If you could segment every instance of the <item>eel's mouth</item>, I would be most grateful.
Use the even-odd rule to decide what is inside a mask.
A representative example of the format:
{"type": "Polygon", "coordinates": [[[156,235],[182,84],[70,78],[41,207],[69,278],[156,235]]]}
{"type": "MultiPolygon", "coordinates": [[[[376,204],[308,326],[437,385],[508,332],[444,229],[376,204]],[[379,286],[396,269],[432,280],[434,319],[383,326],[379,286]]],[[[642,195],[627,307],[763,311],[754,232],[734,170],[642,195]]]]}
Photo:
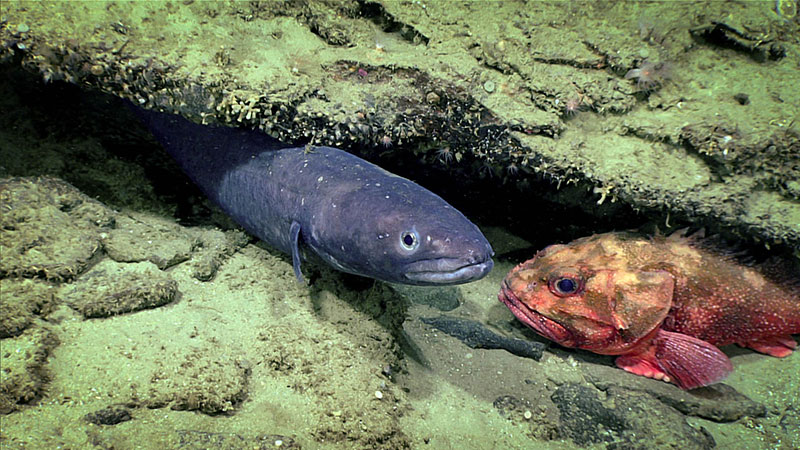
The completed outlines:
{"type": "Polygon", "coordinates": [[[416,261],[404,274],[409,284],[424,285],[448,285],[461,284],[477,280],[486,276],[493,269],[493,260],[489,258],[485,260],[477,262],[471,261],[467,262],[462,259],[440,258],[434,260],[416,261]]]}

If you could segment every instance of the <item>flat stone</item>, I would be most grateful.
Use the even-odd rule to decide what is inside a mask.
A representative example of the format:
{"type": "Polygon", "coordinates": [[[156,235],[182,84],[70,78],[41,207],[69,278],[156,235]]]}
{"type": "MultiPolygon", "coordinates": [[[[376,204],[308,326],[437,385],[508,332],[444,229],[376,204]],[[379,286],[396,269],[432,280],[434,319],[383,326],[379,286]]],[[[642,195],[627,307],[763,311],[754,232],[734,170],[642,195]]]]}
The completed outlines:
{"type": "Polygon", "coordinates": [[[215,358],[210,358],[206,352],[199,350],[191,350],[164,362],[161,367],[153,373],[153,382],[149,391],[138,403],[149,408],[162,407],[169,407],[174,410],[197,411],[208,414],[233,413],[236,407],[245,399],[247,392],[247,383],[250,371],[245,364],[220,354],[215,358]]]}
{"type": "Polygon", "coordinates": [[[179,292],[177,283],[151,263],[147,262],[124,264],[109,260],[104,260],[87,272],[74,282],[64,286],[58,294],[71,306],[87,318],[109,317],[115,315],[153,308],[167,304],[175,300],[179,292]]]}
{"type": "Polygon", "coordinates": [[[162,270],[180,263],[189,259],[198,242],[191,232],[173,222],[161,217],[138,213],[119,216],[116,227],[104,236],[103,245],[109,257],[117,262],[133,262],[150,261],[162,270]]]}
{"type": "Polygon", "coordinates": [[[213,279],[222,263],[236,251],[246,245],[251,239],[248,235],[240,231],[235,231],[223,232],[219,230],[203,230],[198,233],[197,239],[199,244],[192,257],[192,277],[200,281],[209,281],[213,279]]]}
{"type": "Polygon", "coordinates": [[[101,233],[108,229],[114,222],[114,213],[99,202],[86,196],[71,185],[59,179],[48,177],[0,179],[0,255],[0,277],[35,277],[58,281],[73,279],[87,267],[90,260],[102,246],[100,240],[101,233]]]}
{"type": "Polygon", "coordinates": [[[36,317],[45,313],[53,306],[53,298],[56,288],[51,284],[37,280],[29,279],[0,279],[0,291],[2,295],[2,301],[0,301],[0,339],[19,335],[28,328],[36,317]]]}
{"type": "Polygon", "coordinates": [[[251,435],[236,433],[225,433],[211,432],[200,430],[177,430],[178,440],[178,444],[182,450],[204,450],[210,448],[221,450],[236,450],[244,448],[253,449],[300,449],[301,447],[292,437],[274,434],[251,435]]]}

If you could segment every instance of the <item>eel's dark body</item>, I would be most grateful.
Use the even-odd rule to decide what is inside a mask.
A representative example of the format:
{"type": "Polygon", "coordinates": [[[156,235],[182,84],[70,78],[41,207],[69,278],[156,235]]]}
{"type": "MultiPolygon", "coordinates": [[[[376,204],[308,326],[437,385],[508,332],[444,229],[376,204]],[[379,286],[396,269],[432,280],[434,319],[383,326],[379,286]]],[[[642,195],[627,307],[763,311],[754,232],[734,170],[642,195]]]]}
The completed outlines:
{"type": "Polygon", "coordinates": [[[300,247],[306,246],[333,267],[346,272],[391,282],[420,285],[460,284],[482,278],[493,268],[491,246],[477,227],[437,195],[410,181],[339,149],[328,147],[291,147],[257,131],[198,125],[179,116],[132,108],[157,139],[208,197],[248,231],[279,250],[291,254],[296,276],[302,281],[300,247]]]}

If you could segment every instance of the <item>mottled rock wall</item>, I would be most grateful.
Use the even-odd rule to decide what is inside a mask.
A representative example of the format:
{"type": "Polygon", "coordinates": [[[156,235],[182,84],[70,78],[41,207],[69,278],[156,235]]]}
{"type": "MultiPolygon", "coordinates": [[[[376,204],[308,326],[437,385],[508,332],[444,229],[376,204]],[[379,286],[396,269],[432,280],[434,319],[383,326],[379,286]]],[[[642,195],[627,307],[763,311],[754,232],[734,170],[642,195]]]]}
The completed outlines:
{"type": "Polygon", "coordinates": [[[186,1],[182,2],[82,2],[70,3],[10,2],[5,4],[0,31],[0,53],[50,81],[63,80],[128,98],[146,106],[175,111],[199,121],[258,127],[281,139],[338,145],[372,158],[411,158],[458,179],[496,185],[519,194],[556,199],[595,213],[613,201],[677,222],[704,225],[770,244],[800,245],[800,114],[798,20],[793,10],[776,11],[774,2],[668,2],[648,4],[621,2],[424,2],[316,1],[215,3],[186,1]],[[554,182],[541,190],[541,179],[554,182]]]}

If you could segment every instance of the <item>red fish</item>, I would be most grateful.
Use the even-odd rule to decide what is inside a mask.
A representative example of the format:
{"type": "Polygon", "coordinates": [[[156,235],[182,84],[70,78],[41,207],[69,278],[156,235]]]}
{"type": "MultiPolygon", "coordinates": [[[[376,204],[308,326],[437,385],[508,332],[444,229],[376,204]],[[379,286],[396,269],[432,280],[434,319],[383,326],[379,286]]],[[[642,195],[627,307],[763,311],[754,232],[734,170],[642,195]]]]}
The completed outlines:
{"type": "Polygon", "coordinates": [[[566,245],[552,245],[537,253],[534,258],[515,267],[504,280],[499,297],[519,320],[543,336],[564,346],[578,348],[600,354],[617,355],[616,366],[632,373],[673,383],[686,390],[715,383],[725,378],[732,370],[731,361],[716,347],[734,343],[777,357],[787,357],[798,345],[791,335],[800,333],[800,286],[795,278],[777,282],[756,269],[739,264],[731,257],[709,250],[696,235],[687,237],[679,233],[647,239],[624,233],[606,233],[580,239],[566,245]]]}

